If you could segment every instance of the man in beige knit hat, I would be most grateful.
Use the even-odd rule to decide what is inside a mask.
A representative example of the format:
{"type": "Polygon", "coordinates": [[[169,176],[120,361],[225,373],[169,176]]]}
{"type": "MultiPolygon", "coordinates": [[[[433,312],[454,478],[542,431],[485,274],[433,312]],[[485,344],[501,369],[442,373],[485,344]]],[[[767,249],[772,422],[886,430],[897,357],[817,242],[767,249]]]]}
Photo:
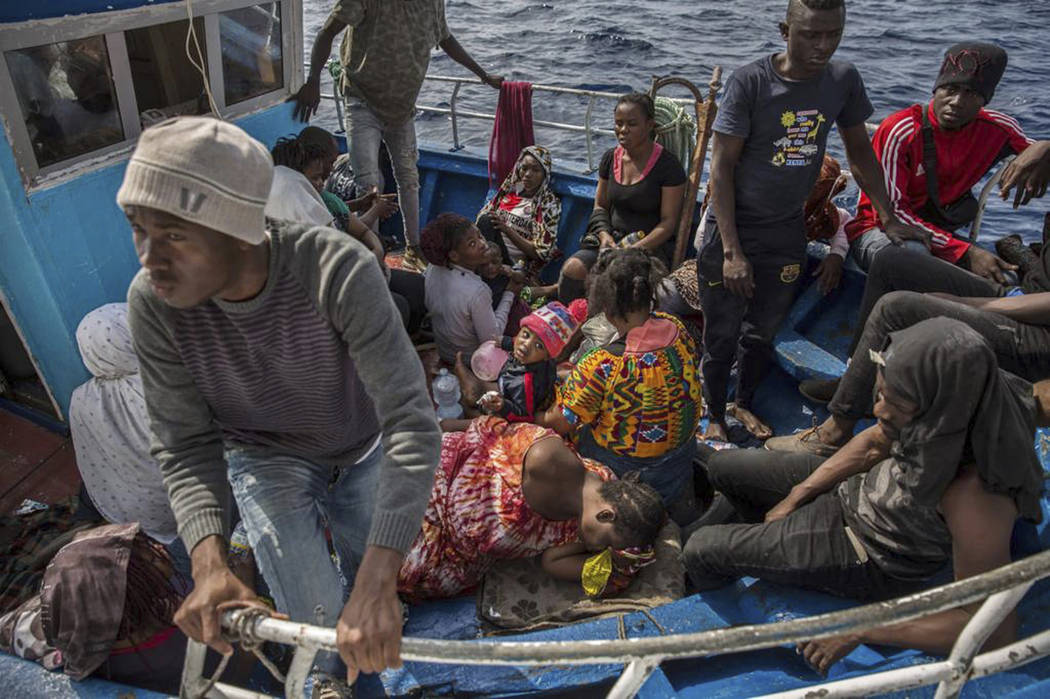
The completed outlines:
{"type": "MultiPolygon", "coordinates": [[[[299,621],[337,627],[339,647],[351,683],[359,671],[375,672],[398,664],[402,614],[395,587],[402,556],[419,531],[440,449],[440,437],[423,375],[373,254],[354,239],[329,228],[265,221],[263,213],[272,177],[272,162],[266,148],[232,124],[204,117],[182,117],[159,123],[142,134],[116,199],[128,216],[142,268],[128,289],[129,317],[153,432],[152,454],[160,463],[181,536],[191,554],[195,588],[175,617],[183,631],[224,653],[230,650],[219,634],[217,604],[256,596],[233,576],[224,559],[231,487],[257,560],[280,610],[299,621]],[[329,528],[341,565],[333,565],[324,536],[329,528]],[[348,602],[340,578],[353,583],[348,602]]],[[[330,673],[340,669],[334,655],[320,654],[316,669],[330,673]]]]}

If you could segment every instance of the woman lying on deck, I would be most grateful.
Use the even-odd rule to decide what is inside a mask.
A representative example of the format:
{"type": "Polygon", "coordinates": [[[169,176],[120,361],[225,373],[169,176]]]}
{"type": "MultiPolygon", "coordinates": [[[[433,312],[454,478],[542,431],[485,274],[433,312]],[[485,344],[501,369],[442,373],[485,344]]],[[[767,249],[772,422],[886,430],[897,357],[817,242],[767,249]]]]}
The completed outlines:
{"type": "Polygon", "coordinates": [[[543,555],[543,568],[555,578],[580,581],[584,571],[611,559],[613,570],[595,584],[588,575],[587,593],[600,594],[623,589],[636,571],[653,559],[653,544],[666,518],[658,494],[646,485],[619,479],[600,463],[578,457],[553,431],[527,423],[509,423],[498,417],[488,416],[471,421],[445,421],[443,428],[465,428],[464,432],[447,432],[443,438],[441,457],[422,529],[405,558],[399,574],[399,594],[410,600],[456,596],[475,587],[495,561],[543,555]]]}

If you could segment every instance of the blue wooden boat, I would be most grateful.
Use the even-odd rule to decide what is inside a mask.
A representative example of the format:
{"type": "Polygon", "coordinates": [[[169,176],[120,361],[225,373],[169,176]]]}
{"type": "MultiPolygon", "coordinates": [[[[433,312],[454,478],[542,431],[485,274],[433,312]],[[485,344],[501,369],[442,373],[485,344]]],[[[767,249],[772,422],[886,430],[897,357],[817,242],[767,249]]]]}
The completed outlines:
{"type": "MultiPolygon", "coordinates": [[[[1039,553],[1050,546],[1050,501],[1044,496],[1044,525],[1017,525],[1014,540],[1015,565],[908,601],[860,609],[846,600],[749,579],[652,610],[500,639],[480,640],[473,597],[414,606],[406,630],[405,657],[443,660],[438,663],[409,660],[403,668],[361,681],[360,696],[473,694],[499,696],[541,693],[661,697],[741,697],[788,691],[822,696],[878,693],[897,696],[930,696],[933,686],[917,689],[919,677],[975,678],[961,688],[965,697],[1050,696],[1050,585],[1043,579],[1028,590],[992,597],[1003,605],[1020,600],[1022,644],[973,664],[965,652],[947,662],[912,651],[861,646],[832,669],[831,680],[849,680],[855,684],[813,689],[822,682],[793,651],[790,640],[958,604],[1050,575],[1050,559],[1039,553]],[[880,684],[876,673],[899,672],[880,684]]],[[[3,404],[57,430],[64,429],[72,390],[88,378],[75,346],[75,329],[88,310],[122,298],[138,267],[126,220],[114,201],[127,157],[143,124],[161,116],[195,110],[208,97],[176,88],[199,77],[175,51],[185,37],[187,5],[175,0],[54,0],[39,5],[6,3],[0,13],[0,111],[6,132],[0,151],[0,302],[20,341],[19,350],[47,398],[34,406],[3,404]],[[47,98],[37,70],[47,77],[60,70],[80,89],[47,98]],[[95,73],[84,77],[76,61],[88,61],[95,73]]],[[[302,79],[301,1],[259,4],[258,0],[197,0],[192,6],[211,98],[220,112],[267,145],[299,128],[284,100],[302,79]]],[[[862,272],[847,269],[842,289],[827,300],[812,286],[803,290],[776,344],[777,366],[760,389],[758,408],[780,435],[805,426],[823,415],[803,403],[794,386],[799,379],[840,374],[863,284],[862,272]]],[[[422,220],[446,210],[474,216],[489,192],[485,157],[441,144],[420,148],[422,220]]],[[[92,679],[77,683],[11,656],[0,656],[0,695],[15,697],[153,697],[151,692],[92,679]]],[[[558,247],[571,255],[592,207],[594,176],[563,167],[553,182],[564,203],[558,247]]],[[[258,634],[287,641],[296,635],[275,621],[259,624],[258,634]]],[[[1050,465],[1046,433],[1035,441],[1044,465],[1050,465]]],[[[323,644],[329,637],[316,629],[295,638],[323,644]]],[[[824,251],[813,248],[813,264],[824,251]]]]}

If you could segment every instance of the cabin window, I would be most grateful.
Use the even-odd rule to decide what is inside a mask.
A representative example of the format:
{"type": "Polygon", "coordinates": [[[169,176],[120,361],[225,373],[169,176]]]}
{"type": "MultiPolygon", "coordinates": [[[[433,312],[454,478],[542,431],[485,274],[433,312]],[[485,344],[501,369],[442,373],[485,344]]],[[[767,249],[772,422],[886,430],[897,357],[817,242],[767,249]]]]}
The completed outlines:
{"type": "MultiPolygon", "coordinates": [[[[124,33],[137,110],[142,129],[175,115],[206,113],[209,108],[202,74],[192,63],[186,53],[186,45],[188,22],[184,20],[130,30],[124,33]]],[[[203,18],[194,18],[194,27],[205,62],[208,54],[204,44],[205,26],[203,18]]]]}
{"type": "Polygon", "coordinates": [[[281,21],[281,2],[260,4],[221,13],[219,17],[220,41],[222,48],[222,66],[224,81],[225,103],[231,105],[282,88],[284,84],[281,21]]]}
{"type": "Polygon", "coordinates": [[[196,0],[192,4],[180,2],[142,3],[132,11],[116,10],[5,24],[0,35],[0,109],[23,181],[29,189],[67,175],[79,166],[93,169],[125,158],[142,130],[172,115],[218,113],[229,120],[283,102],[302,75],[300,28],[294,20],[301,10],[301,0],[196,0]],[[193,11],[193,38],[188,36],[187,6],[193,11]]]}
{"type": "Polygon", "coordinates": [[[118,107],[109,52],[103,36],[95,36],[5,52],[6,64],[12,79],[30,144],[38,167],[44,167],[125,141],[125,134],[118,107]]]}

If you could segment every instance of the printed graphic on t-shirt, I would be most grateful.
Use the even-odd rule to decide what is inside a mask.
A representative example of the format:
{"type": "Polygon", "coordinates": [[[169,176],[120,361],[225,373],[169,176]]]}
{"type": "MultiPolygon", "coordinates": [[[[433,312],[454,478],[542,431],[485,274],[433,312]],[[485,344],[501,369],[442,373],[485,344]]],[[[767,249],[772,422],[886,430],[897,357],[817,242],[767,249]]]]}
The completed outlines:
{"type": "Polygon", "coordinates": [[[535,217],[533,200],[523,198],[514,193],[507,193],[496,212],[507,224],[527,234],[531,228],[531,224],[535,217]]]}
{"type": "Polygon", "coordinates": [[[812,164],[819,151],[818,138],[821,125],[827,121],[825,117],[817,108],[795,112],[787,111],[781,114],[781,123],[787,134],[773,143],[775,150],[771,161],[774,166],[806,167],[812,164]]]}

